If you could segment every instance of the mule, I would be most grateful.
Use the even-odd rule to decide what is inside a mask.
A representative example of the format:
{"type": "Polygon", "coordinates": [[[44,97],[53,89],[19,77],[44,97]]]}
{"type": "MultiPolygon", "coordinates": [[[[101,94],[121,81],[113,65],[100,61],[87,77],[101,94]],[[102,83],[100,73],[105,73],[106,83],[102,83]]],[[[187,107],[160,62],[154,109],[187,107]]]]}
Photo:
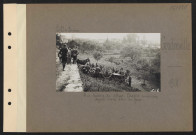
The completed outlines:
{"type": "Polygon", "coordinates": [[[90,62],[90,59],[88,58],[84,60],[81,60],[77,59],[77,64],[86,65],[86,63],[90,62]]]}

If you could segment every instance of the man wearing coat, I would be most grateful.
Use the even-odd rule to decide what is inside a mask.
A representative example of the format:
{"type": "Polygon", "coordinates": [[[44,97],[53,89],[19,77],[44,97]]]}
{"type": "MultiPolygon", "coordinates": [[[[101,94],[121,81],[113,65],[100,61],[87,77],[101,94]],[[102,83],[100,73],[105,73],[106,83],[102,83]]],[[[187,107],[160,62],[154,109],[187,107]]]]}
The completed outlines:
{"type": "Polygon", "coordinates": [[[58,54],[58,56],[60,59],[63,66],[63,72],[65,67],[65,66],[67,62],[67,56],[68,50],[66,44],[64,44],[60,50],[58,54]]]}

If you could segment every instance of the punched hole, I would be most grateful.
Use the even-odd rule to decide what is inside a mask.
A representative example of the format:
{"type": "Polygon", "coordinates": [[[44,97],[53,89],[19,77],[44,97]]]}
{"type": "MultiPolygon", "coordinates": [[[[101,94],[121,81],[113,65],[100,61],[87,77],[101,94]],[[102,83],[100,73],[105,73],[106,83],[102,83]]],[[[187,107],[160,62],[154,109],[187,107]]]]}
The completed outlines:
{"type": "Polygon", "coordinates": [[[11,89],[8,89],[8,92],[11,92],[11,89]]]}
{"type": "Polygon", "coordinates": [[[8,46],[8,49],[11,49],[11,46],[8,46]]]}
{"type": "Polygon", "coordinates": [[[11,105],[11,102],[8,102],[8,105],[11,105]]]}
{"type": "Polygon", "coordinates": [[[11,32],[8,32],[8,35],[11,36],[11,32]]]}

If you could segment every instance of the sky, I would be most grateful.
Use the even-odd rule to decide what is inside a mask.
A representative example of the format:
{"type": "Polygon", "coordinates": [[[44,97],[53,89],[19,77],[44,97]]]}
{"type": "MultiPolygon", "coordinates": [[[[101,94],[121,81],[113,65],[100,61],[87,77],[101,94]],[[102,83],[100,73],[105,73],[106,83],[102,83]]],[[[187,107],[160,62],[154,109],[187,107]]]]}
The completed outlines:
{"type": "MultiPolygon", "coordinates": [[[[132,34],[130,33],[60,33],[61,35],[67,39],[81,38],[82,39],[92,39],[90,40],[96,39],[100,39],[104,40],[108,38],[109,39],[117,39],[121,40],[125,37],[126,37],[127,34],[132,34]]],[[[143,39],[144,35],[146,40],[154,43],[160,43],[160,33],[134,33],[138,35],[139,39],[143,39]]]]}

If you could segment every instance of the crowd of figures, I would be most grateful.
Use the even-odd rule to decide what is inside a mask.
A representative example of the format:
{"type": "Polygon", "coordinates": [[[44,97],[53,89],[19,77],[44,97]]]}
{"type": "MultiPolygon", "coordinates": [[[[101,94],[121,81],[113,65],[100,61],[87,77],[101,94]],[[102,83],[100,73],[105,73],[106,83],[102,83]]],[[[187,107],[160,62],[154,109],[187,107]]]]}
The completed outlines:
{"type": "Polygon", "coordinates": [[[76,64],[77,59],[77,55],[79,54],[77,47],[71,48],[67,47],[67,45],[65,44],[63,45],[61,46],[63,47],[61,47],[59,52],[58,55],[59,58],[61,63],[62,63],[63,69],[64,70],[66,64],[72,64],[70,63],[76,64]]]}

